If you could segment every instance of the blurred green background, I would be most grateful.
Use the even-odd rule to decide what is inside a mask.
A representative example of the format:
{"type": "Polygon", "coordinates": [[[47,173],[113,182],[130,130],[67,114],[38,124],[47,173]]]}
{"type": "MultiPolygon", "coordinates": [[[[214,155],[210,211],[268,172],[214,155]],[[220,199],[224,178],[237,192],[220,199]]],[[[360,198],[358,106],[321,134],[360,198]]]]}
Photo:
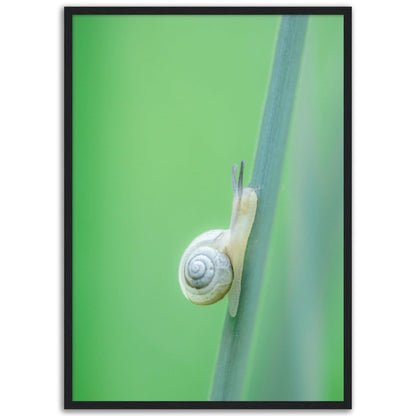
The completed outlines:
{"type": "MultiPolygon", "coordinates": [[[[229,227],[232,200],[231,165],[247,160],[247,183],[252,169],[280,20],[280,16],[86,16],[73,17],[73,401],[143,401],[208,400],[227,307],[227,299],[207,307],[192,305],[181,293],[177,277],[180,256],[192,239],[206,230],[229,227]]],[[[310,16],[271,244],[242,400],[343,400],[343,16],[310,16]]]]}

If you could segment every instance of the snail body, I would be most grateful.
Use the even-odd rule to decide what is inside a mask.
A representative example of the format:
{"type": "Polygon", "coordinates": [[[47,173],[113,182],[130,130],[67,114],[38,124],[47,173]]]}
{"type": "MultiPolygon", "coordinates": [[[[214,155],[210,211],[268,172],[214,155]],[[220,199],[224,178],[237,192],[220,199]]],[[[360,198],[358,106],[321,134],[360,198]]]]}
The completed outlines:
{"type": "Polygon", "coordinates": [[[245,162],[241,162],[241,166],[238,183],[236,177],[237,166],[233,165],[232,180],[234,194],[230,228],[225,230],[213,230],[205,232],[193,240],[187,248],[182,256],[179,267],[179,283],[185,297],[195,304],[206,305],[215,303],[223,298],[228,292],[229,298],[229,312],[232,317],[236,316],[241,289],[241,279],[243,268],[245,251],[257,208],[257,196],[255,190],[250,187],[243,188],[243,173],[245,162]]]}

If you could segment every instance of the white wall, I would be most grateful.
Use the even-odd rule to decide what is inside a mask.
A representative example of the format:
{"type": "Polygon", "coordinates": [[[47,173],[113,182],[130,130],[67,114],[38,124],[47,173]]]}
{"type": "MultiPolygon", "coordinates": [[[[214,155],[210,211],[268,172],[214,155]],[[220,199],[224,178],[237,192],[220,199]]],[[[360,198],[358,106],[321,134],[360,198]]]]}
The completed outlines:
{"type": "MultiPolygon", "coordinates": [[[[415,38],[415,5],[410,1],[290,2],[228,1],[226,5],[353,5],[353,215],[353,415],[410,414],[413,409],[416,371],[415,312],[416,161],[415,106],[416,89],[415,38]]],[[[0,409],[4,415],[54,415],[62,412],[62,290],[62,198],[63,150],[62,146],[63,112],[63,5],[116,5],[116,2],[22,1],[2,3],[0,30],[0,196],[0,274],[1,278],[0,301],[1,322],[0,361],[0,409]]],[[[221,3],[194,1],[175,2],[123,2],[123,5],[217,5],[221,3]]],[[[327,414],[331,412],[318,411],[313,414],[327,414]]],[[[284,411],[280,414],[304,413],[284,411]]]]}

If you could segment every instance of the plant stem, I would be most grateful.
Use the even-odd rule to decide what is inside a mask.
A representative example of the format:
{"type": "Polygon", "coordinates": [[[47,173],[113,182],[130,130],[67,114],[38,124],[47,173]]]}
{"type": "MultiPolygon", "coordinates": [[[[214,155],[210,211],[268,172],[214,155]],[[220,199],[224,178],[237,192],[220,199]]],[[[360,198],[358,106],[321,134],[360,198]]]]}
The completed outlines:
{"type": "Polygon", "coordinates": [[[283,161],[289,130],[307,23],[307,16],[285,16],[282,19],[273,65],[267,100],[266,102],[251,184],[252,187],[259,187],[257,213],[247,248],[242,279],[242,287],[237,315],[233,319],[227,312],[211,396],[211,400],[220,401],[241,400],[241,396],[253,334],[258,303],[265,268],[283,165],[283,161]]]}

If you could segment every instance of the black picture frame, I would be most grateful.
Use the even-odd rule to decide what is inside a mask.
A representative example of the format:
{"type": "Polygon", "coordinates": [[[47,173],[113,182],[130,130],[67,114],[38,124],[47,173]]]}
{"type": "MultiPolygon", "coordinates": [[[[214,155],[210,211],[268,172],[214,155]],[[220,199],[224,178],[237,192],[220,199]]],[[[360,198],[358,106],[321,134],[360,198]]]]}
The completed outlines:
{"type": "Polygon", "coordinates": [[[352,265],[352,91],[352,60],[351,7],[64,7],[64,148],[65,152],[64,163],[64,322],[64,409],[71,409],[259,409],[263,408],[274,409],[351,409],[352,405],[352,265]],[[76,15],[274,15],[342,15],[344,19],[344,401],[300,401],[296,402],[284,401],[204,401],[199,402],[185,401],[74,401],[72,397],[73,382],[72,377],[72,18],[76,15]]]}

